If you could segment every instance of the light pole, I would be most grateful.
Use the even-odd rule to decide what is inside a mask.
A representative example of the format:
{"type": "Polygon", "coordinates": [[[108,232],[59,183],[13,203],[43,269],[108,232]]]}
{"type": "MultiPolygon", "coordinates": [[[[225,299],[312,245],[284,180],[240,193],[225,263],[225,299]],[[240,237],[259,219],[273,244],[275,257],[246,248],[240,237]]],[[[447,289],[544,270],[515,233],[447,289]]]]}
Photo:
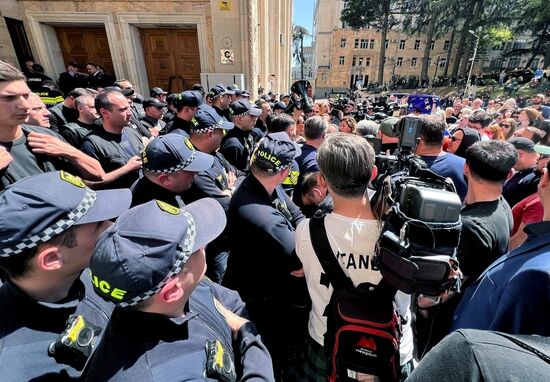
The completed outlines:
{"type": "Polygon", "coordinates": [[[481,28],[479,28],[475,31],[479,34],[475,34],[474,31],[470,30],[468,32],[473,35],[476,39],[476,41],[470,67],[466,85],[465,94],[466,98],[468,95],[471,83],[471,76],[474,65],[478,47],[480,38],[480,36],[479,36],[481,28]]]}

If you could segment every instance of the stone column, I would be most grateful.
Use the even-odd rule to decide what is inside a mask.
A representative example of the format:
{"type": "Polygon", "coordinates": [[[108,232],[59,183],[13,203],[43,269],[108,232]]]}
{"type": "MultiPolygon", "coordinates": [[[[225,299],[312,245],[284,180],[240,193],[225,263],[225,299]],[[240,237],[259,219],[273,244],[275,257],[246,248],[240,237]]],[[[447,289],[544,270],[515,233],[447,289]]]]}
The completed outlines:
{"type": "Polygon", "coordinates": [[[258,45],[259,41],[258,36],[258,0],[247,0],[247,31],[248,59],[246,64],[247,74],[247,87],[251,94],[253,99],[257,99],[258,83],[257,79],[258,71],[259,52],[258,45]]]}

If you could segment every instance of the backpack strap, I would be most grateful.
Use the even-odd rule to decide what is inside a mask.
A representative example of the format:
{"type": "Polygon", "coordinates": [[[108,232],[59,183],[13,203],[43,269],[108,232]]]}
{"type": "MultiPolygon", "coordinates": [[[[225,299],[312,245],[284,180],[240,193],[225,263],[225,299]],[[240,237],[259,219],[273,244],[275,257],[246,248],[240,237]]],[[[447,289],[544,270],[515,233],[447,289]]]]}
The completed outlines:
{"type": "Polygon", "coordinates": [[[318,216],[316,215],[310,219],[309,226],[312,245],[315,253],[325,273],[328,277],[329,281],[335,289],[353,289],[355,288],[350,278],[345,274],[337,260],[331,247],[327,236],[324,221],[325,223],[325,216],[318,216]]]}
{"type": "MultiPolygon", "coordinates": [[[[326,215],[319,215],[315,214],[310,220],[309,225],[311,241],[315,253],[329,281],[335,289],[354,289],[356,288],[350,278],[344,272],[336,258],[328,240],[324,223],[326,215]]],[[[374,286],[377,295],[381,297],[389,297],[392,301],[398,289],[390,284],[383,277],[378,284],[374,286]]]]}

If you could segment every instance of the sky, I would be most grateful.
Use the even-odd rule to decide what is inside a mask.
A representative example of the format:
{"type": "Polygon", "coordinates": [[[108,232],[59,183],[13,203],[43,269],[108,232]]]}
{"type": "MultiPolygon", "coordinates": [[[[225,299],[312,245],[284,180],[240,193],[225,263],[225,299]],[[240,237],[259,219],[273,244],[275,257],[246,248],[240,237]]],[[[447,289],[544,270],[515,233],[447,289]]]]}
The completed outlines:
{"type": "MultiPolygon", "coordinates": [[[[315,2],[315,0],[294,0],[293,3],[294,8],[293,11],[293,24],[301,25],[307,29],[311,34],[313,31],[313,13],[315,2]]],[[[306,46],[310,45],[311,41],[311,37],[304,39],[304,45],[306,46]]]]}

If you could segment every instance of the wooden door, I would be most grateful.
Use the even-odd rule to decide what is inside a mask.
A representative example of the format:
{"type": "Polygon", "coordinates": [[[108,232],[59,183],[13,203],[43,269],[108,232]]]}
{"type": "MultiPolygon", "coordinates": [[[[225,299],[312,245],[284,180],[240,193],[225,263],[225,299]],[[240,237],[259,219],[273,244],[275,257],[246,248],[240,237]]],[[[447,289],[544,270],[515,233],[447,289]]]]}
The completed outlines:
{"type": "Polygon", "coordinates": [[[200,82],[200,56],[196,29],[180,29],[174,28],[172,29],[141,29],[141,34],[149,83],[150,88],[155,87],[160,87],[170,92],[179,92],[190,89],[193,84],[200,82]]]}
{"type": "Polygon", "coordinates": [[[65,65],[72,61],[78,62],[81,66],[81,71],[86,75],[85,67],[86,63],[91,62],[104,67],[106,73],[114,76],[113,64],[110,52],[106,33],[103,27],[80,28],[72,27],[56,27],[56,30],[62,52],[65,65]]]}

